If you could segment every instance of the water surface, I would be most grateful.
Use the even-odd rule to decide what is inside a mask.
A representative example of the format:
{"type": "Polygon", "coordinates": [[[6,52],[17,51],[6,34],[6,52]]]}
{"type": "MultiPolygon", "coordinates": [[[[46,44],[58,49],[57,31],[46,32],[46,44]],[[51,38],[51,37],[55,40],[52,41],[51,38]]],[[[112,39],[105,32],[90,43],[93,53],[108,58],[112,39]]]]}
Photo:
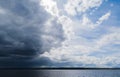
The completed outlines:
{"type": "Polygon", "coordinates": [[[120,70],[0,70],[0,77],[120,77],[120,70]]]}

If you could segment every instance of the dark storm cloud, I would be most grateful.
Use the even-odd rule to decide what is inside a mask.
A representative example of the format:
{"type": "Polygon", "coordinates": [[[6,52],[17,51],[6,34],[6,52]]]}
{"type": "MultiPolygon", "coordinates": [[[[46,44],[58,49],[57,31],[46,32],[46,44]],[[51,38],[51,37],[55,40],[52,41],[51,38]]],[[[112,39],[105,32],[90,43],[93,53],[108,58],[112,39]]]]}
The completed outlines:
{"type": "Polygon", "coordinates": [[[0,0],[0,60],[3,64],[5,63],[1,61],[7,60],[5,61],[13,60],[10,58],[14,58],[15,60],[24,58],[25,59],[30,57],[31,58],[35,57],[40,54],[41,54],[46,51],[49,51],[52,47],[56,47],[60,46],[60,44],[64,39],[62,25],[58,23],[57,22],[55,18],[52,19],[52,16],[48,13],[46,12],[42,6],[40,6],[40,1],[36,0],[0,0]],[[50,24],[45,24],[48,22],[50,24]]]}

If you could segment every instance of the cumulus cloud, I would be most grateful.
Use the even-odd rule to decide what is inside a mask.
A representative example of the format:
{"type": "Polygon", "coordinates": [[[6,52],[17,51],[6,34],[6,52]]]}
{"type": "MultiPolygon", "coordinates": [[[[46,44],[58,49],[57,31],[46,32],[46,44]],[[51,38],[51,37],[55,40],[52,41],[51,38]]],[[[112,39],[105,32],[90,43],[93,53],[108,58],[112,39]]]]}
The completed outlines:
{"type": "MultiPolygon", "coordinates": [[[[36,56],[44,53],[50,51],[51,48],[58,47],[62,44],[61,43],[64,39],[64,32],[62,26],[58,21],[57,23],[57,18],[54,17],[48,13],[45,9],[40,3],[42,1],[38,0],[0,0],[0,59],[1,59],[0,61],[8,61],[11,59],[9,58],[15,58],[16,60],[22,58],[26,59],[27,58],[32,58],[36,57],[36,56]]],[[[1,63],[3,62],[0,62],[1,63]]],[[[3,63],[4,65],[4,62],[3,63]]]]}
{"type": "Polygon", "coordinates": [[[86,0],[74,0],[74,2],[71,0],[67,0],[67,4],[65,4],[65,9],[68,14],[73,16],[76,15],[78,14],[76,13],[83,13],[87,11],[92,8],[96,8],[100,6],[101,5],[103,0],[88,0],[90,1],[86,0]]]}
{"type": "Polygon", "coordinates": [[[55,16],[59,16],[59,11],[57,7],[57,3],[55,1],[51,0],[41,0],[41,3],[40,3],[43,7],[44,5],[45,10],[49,12],[51,15],[55,16]]]}
{"type": "MultiPolygon", "coordinates": [[[[92,17],[88,16],[91,11],[95,10],[94,11],[102,5],[103,1],[104,0],[95,0],[97,1],[89,0],[91,1],[83,0],[76,0],[73,2],[72,0],[68,0],[66,1],[61,1],[63,2],[61,7],[59,8],[56,6],[54,6],[61,10],[61,8],[65,10],[62,10],[62,15],[57,18],[59,18],[59,22],[63,25],[63,29],[66,36],[66,40],[62,43],[62,46],[58,48],[54,48],[49,52],[44,53],[42,56],[44,57],[48,57],[51,61],[56,62],[58,65],[59,66],[66,67],[68,66],[73,67],[110,67],[114,67],[120,64],[119,60],[119,55],[116,55],[119,54],[119,44],[120,40],[119,39],[119,27],[115,27],[113,30],[113,27],[110,31],[109,29],[114,26],[104,24],[104,22],[110,20],[109,18],[113,16],[111,16],[112,11],[110,11],[103,13],[99,13],[100,16],[96,16],[97,14],[92,15],[96,17],[96,21],[93,20],[92,17]],[[90,12],[88,11],[90,10],[90,12]],[[115,54],[116,52],[117,54],[115,54]]],[[[53,0],[57,2],[59,7],[59,1],[53,0]]],[[[52,66],[58,66],[55,65],[52,66]]]]}

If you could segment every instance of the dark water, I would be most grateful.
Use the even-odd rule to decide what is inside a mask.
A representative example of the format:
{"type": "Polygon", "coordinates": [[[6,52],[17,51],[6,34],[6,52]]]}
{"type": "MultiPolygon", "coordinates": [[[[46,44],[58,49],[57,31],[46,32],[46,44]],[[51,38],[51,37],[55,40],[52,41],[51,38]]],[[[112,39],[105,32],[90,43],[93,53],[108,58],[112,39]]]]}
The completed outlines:
{"type": "Polygon", "coordinates": [[[120,77],[120,70],[0,70],[0,77],[120,77]]]}

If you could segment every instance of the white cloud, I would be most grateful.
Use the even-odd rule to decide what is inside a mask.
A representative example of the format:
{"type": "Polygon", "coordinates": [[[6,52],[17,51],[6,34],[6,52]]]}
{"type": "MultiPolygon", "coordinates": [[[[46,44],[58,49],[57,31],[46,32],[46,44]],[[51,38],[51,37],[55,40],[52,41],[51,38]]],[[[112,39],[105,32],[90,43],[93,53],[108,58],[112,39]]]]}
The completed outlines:
{"type": "Polygon", "coordinates": [[[69,17],[62,15],[64,16],[60,16],[59,18],[59,22],[63,25],[64,32],[66,36],[67,41],[68,40],[71,39],[74,35],[74,30],[73,30],[75,25],[74,21],[72,21],[69,17]]]}
{"type": "MultiPolygon", "coordinates": [[[[68,25],[67,26],[64,30],[69,29],[69,25],[71,27],[70,32],[74,32],[69,34],[71,35],[68,34],[70,33],[65,34],[70,36],[68,38],[69,40],[64,41],[62,47],[60,47],[56,49],[52,49],[51,52],[46,54],[46,57],[50,57],[52,61],[63,62],[70,62],[74,64],[72,65],[78,66],[80,66],[76,64],[81,64],[81,63],[85,65],[82,67],[86,67],[86,64],[93,64],[97,67],[108,67],[107,63],[108,64],[110,63],[114,66],[118,64],[120,64],[119,60],[116,58],[120,57],[115,55],[117,54],[111,55],[113,56],[109,55],[107,56],[102,54],[100,55],[104,55],[103,56],[102,60],[101,58],[94,55],[95,56],[88,56],[92,53],[106,52],[111,53],[111,52],[104,49],[110,46],[110,45],[119,44],[120,44],[120,40],[119,40],[120,38],[119,33],[120,33],[118,28],[112,28],[112,31],[110,28],[110,32],[109,30],[108,34],[101,34],[98,38],[94,39],[91,40],[86,38],[82,36],[77,36],[75,32],[74,31],[75,28],[82,30],[83,29],[89,30],[87,29],[92,29],[92,28],[86,28],[86,27],[91,25],[91,23],[93,27],[94,26],[98,23],[95,24],[87,18],[83,18],[83,23],[80,25],[79,26],[78,23],[79,22],[75,22],[72,20],[68,20],[67,22],[67,19],[63,20],[64,22],[63,26],[64,26],[68,25]],[[83,27],[86,25],[88,25],[84,28],[81,28],[81,25],[85,25],[83,27]],[[76,25],[75,23],[76,23],[77,23],[76,25]],[[83,55],[85,56],[82,56],[83,55]]],[[[105,17],[98,26],[102,23],[104,22],[105,21],[103,20],[107,18],[105,17]]],[[[102,16],[102,18],[105,16],[106,16],[106,14],[102,16]]],[[[83,32],[81,31],[76,31],[79,32],[83,32]]],[[[88,31],[88,32],[92,32],[90,31],[92,30],[88,31]]],[[[92,35],[90,36],[94,36],[96,35],[92,35]]],[[[101,19],[101,16],[100,18],[98,19],[101,19]]],[[[98,28],[96,26],[97,30],[98,28]]],[[[108,49],[111,50],[111,48],[108,49]]],[[[119,50],[120,49],[116,50],[119,51],[119,50]]],[[[93,28],[93,30],[94,29],[96,28],[93,28]]],[[[44,55],[45,57],[45,54],[44,55]]]]}
{"type": "Polygon", "coordinates": [[[97,48],[101,49],[99,48],[104,47],[107,45],[116,44],[120,44],[120,34],[119,36],[120,33],[118,32],[114,32],[116,33],[112,33],[110,34],[104,35],[98,40],[97,40],[96,44],[96,48],[97,48]]]}
{"type": "MultiPolygon", "coordinates": [[[[97,8],[99,8],[103,1],[104,0],[74,0],[74,2],[71,0],[67,0],[67,3],[63,3],[64,7],[61,6],[63,10],[62,11],[62,15],[58,15],[58,22],[60,22],[63,26],[64,32],[66,36],[67,39],[63,42],[61,47],[57,48],[52,48],[50,52],[47,52],[41,55],[42,56],[48,57],[53,61],[60,63],[64,62],[68,62],[72,64],[74,65],[72,66],[78,66],[83,63],[83,67],[87,66],[87,64],[93,64],[97,67],[108,67],[108,65],[106,65],[110,63],[114,66],[118,64],[120,64],[120,63],[119,59],[118,61],[119,55],[115,55],[119,53],[119,47],[118,49],[111,45],[113,45],[120,44],[119,27],[114,28],[114,31],[113,28],[110,30],[108,29],[112,28],[107,26],[104,24],[104,21],[107,21],[111,15],[112,12],[111,11],[104,13],[106,14],[101,15],[101,17],[97,18],[97,20],[95,23],[88,15],[88,10],[95,11],[96,11],[97,8]],[[116,54],[104,54],[104,52],[109,53],[115,53],[112,51],[116,51],[116,54]],[[89,56],[94,53],[101,56],[91,55],[93,56],[89,56]],[[81,18],[74,16],[79,14],[81,18]],[[101,25],[103,25],[104,29],[104,30],[101,28],[100,29],[101,25]],[[106,33],[104,33],[104,31],[105,29],[106,31],[106,33]],[[65,11],[66,13],[63,12],[65,11]],[[112,46],[113,48],[110,47],[112,46]],[[74,17],[71,17],[72,16],[74,17]]],[[[61,8],[59,9],[57,6],[58,2],[54,7],[57,7],[58,10],[62,10],[61,9],[61,8]]],[[[54,0],[55,2],[57,1],[55,0],[54,0]]],[[[61,11],[58,12],[61,13],[61,11]]],[[[93,11],[92,13],[94,13],[93,11]]],[[[94,14],[93,16],[95,16],[94,14]]]]}
{"type": "Polygon", "coordinates": [[[110,17],[111,13],[112,12],[107,12],[107,13],[101,16],[96,22],[97,23],[93,23],[86,15],[83,15],[83,18],[81,22],[82,24],[81,25],[82,27],[81,28],[85,29],[89,30],[87,29],[91,30],[89,29],[94,29],[99,26],[103,23],[105,22],[103,21],[105,21],[110,17]]]}
{"type": "Polygon", "coordinates": [[[55,16],[59,16],[59,11],[57,7],[57,3],[53,0],[41,0],[40,5],[44,6],[44,7],[51,15],[55,16]]]}
{"type": "Polygon", "coordinates": [[[106,14],[99,18],[100,19],[96,22],[98,25],[101,24],[101,23],[109,18],[111,14],[111,12],[107,12],[106,14]]]}
{"type": "Polygon", "coordinates": [[[113,67],[119,64],[120,64],[119,58],[120,60],[119,56],[107,56],[99,57],[84,55],[80,55],[66,54],[61,55],[61,58],[60,56],[56,56],[60,54],[61,53],[56,53],[55,55],[51,55],[47,53],[42,56],[50,57],[51,60],[55,62],[61,63],[70,62],[73,66],[78,67],[81,65],[81,67],[103,67],[101,68],[106,67],[113,67]],[[111,64],[112,66],[107,65],[107,64],[111,64]],[[88,66],[86,65],[91,64],[88,66]]]}
{"type": "Polygon", "coordinates": [[[67,4],[65,4],[65,10],[68,14],[73,16],[77,14],[77,11],[79,13],[83,13],[92,8],[94,8],[99,7],[102,3],[103,0],[73,0],[75,1],[71,0],[67,0],[67,4]]]}

